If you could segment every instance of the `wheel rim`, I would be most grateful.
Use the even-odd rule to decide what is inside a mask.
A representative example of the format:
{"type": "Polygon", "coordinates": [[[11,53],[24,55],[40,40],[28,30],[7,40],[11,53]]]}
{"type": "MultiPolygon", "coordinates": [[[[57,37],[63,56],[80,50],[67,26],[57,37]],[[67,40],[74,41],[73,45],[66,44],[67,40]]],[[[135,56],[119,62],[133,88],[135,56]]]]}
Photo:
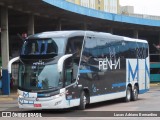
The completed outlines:
{"type": "Polygon", "coordinates": [[[86,96],[84,94],[83,100],[83,104],[86,105],[86,96]]]}
{"type": "Polygon", "coordinates": [[[137,89],[134,89],[134,96],[136,100],[138,98],[138,94],[137,89]]]}

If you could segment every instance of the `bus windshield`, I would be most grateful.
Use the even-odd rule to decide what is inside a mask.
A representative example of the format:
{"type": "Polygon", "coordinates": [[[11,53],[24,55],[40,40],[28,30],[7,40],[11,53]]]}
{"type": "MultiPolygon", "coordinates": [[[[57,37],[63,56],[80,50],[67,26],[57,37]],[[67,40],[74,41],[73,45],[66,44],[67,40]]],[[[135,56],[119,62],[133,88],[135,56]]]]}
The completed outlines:
{"type": "Polygon", "coordinates": [[[64,41],[65,38],[46,38],[48,39],[44,38],[45,39],[40,38],[42,39],[29,39],[25,41],[22,48],[21,55],[35,55],[33,56],[44,55],[42,56],[47,55],[56,54],[56,55],[60,54],[64,52],[64,49],[62,48],[66,48],[64,46],[65,44],[64,43],[65,39],[64,41]]]}
{"type": "Polygon", "coordinates": [[[60,80],[60,76],[57,70],[57,64],[47,65],[35,65],[37,66],[31,65],[25,65],[21,63],[19,67],[19,83],[18,81],[19,88],[24,89],[30,91],[46,90],[51,89],[58,89],[62,87],[62,82],[60,80]]]}

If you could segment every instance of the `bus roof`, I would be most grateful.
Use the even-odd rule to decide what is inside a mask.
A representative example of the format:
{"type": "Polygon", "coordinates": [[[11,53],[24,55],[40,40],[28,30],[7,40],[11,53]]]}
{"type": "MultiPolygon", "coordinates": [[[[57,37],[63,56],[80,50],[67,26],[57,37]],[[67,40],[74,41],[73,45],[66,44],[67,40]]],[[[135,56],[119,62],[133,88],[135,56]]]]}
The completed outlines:
{"type": "Polygon", "coordinates": [[[127,37],[123,37],[125,41],[132,41],[137,42],[148,43],[148,41],[140,39],[131,38],[127,37]]]}
{"type": "Polygon", "coordinates": [[[28,37],[29,39],[36,38],[46,38],[59,37],[63,37],[78,36],[79,35],[84,36],[85,31],[84,33],[84,31],[79,31],[81,30],[77,31],[79,30],[75,31],[52,31],[39,33],[32,35],[28,37]]]}
{"type": "Polygon", "coordinates": [[[53,31],[38,33],[30,36],[26,39],[31,39],[46,38],[61,37],[70,37],[79,36],[83,36],[87,35],[87,36],[106,38],[106,37],[111,38],[115,40],[118,39],[118,40],[131,41],[138,42],[149,43],[145,40],[132,38],[122,36],[114,35],[109,33],[101,32],[88,31],[80,30],[70,30],[66,31],[53,31]]]}

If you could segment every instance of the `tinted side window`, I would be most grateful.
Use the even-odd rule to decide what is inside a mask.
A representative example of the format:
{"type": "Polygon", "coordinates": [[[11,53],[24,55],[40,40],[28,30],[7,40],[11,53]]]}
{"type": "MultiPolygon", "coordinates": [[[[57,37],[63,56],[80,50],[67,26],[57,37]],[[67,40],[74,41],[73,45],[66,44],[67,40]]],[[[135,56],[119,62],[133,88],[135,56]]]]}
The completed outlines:
{"type": "Polygon", "coordinates": [[[97,40],[93,37],[86,37],[83,49],[81,64],[81,66],[87,67],[86,68],[91,70],[92,71],[97,71],[95,70],[99,69],[94,66],[98,65],[98,63],[97,59],[96,59],[98,55],[97,48],[97,40]]]}
{"type": "Polygon", "coordinates": [[[127,45],[126,41],[123,41],[123,39],[120,43],[119,48],[119,52],[121,59],[127,58],[126,57],[126,52],[128,48],[127,49],[127,45]]]}
{"type": "Polygon", "coordinates": [[[135,42],[128,41],[124,43],[126,43],[126,49],[125,56],[128,58],[136,58],[137,56],[137,43],[135,42]]]}
{"type": "Polygon", "coordinates": [[[140,59],[146,59],[144,58],[148,57],[148,45],[145,43],[143,43],[137,42],[138,47],[137,50],[137,57],[140,59]]]}
{"type": "Polygon", "coordinates": [[[102,38],[97,38],[97,57],[100,58],[105,58],[105,53],[107,42],[108,41],[102,38]]]}
{"type": "Polygon", "coordinates": [[[147,43],[144,43],[144,47],[146,52],[146,54],[145,58],[148,57],[149,49],[149,47],[147,43]]]}
{"type": "Polygon", "coordinates": [[[67,86],[74,82],[75,82],[76,79],[78,74],[78,70],[79,64],[81,53],[83,41],[84,37],[82,36],[78,36],[76,37],[72,37],[68,39],[67,47],[66,48],[66,52],[64,53],[69,54],[73,54],[75,55],[65,60],[64,67],[65,84],[65,86],[67,86]]]}
{"type": "Polygon", "coordinates": [[[66,48],[66,52],[64,53],[69,54],[76,54],[74,53],[80,54],[83,42],[84,37],[82,36],[78,36],[76,37],[72,37],[68,39],[67,47],[66,48]]]}
{"type": "Polygon", "coordinates": [[[97,50],[97,40],[95,38],[87,37],[85,41],[84,49],[84,53],[88,58],[90,56],[97,57],[97,53],[98,55],[97,50]]]}

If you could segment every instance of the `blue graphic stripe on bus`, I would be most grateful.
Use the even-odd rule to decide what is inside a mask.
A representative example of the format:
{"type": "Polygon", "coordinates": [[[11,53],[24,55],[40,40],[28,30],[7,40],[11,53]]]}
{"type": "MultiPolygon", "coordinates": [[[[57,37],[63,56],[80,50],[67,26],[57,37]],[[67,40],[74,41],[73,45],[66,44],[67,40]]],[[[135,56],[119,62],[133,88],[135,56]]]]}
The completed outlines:
{"type": "MultiPolygon", "coordinates": [[[[126,92],[124,91],[118,91],[116,92],[111,92],[104,94],[100,94],[91,96],[91,99],[93,97],[106,95],[112,94],[126,92]]],[[[73,98],[68,101],[80,99],[78,98],[73,98]]]]}
{"type": "Polygon", "coordinates": [[[145,90],[147,87],[147,82],[146,69],[146,58],[145,60],[145,90]]]}
{"type": "Polygon", "coordinates": [[[150,90],[148,89],[141,89],[143,90],[139,90],[139,94],[142,94],[147,92],[148,91],[150,90]]]}
{"type": "Polygon", "coordinates": [[[131,74],[133,80],[134,80],[137,74],[137,82],[138,80],[138,63],[136,66],[135,71],[132,71],[132,68],[130,62],[128,60],[128,71],[129,69],[128,74],[128,78],[129,76],[128,81],[129,83],[131,81],[130,74],[131,74]]]}
{"type": "Polygon", "coordinates": [[[93,71],[86,69],[82,70],[80,70],[79,73],[92,73],[93,71]]]}
{"type": "MultiPolygon", "coordinates": [[[[137,66],[136,67],[137,71],[139,70],[139,60],[138,62],[139,59],[137,57],[137,66]]],[[[139,73],[138,71],[137,74],[137,82],[139,79],[139,73]]]]}
{"type": "Polygon", "coordinates": [[[150,73],[149,69],[147,65],[147,62],[145,60],[145,70],[149,78],[150,78],[150,73]]]}
{"type": "Polygon", "coordinates": [[[119,87],[126,86],[126,82],[122,82],[124,83],[120,83],[112,84],[112,87],[119,87]]]}
{"type": "Polygon", "coordinates": [[[93,97],[106,95],[112,94],[126,92],[122,90],[122,91],[113,92],[109,92],[105,94],[100,94],[91,96],[91,99],[93,97]]]}
{"type": "Polygon", "coordinates": [[[150,79],[150,74],[149,67],[148,69],[146,58],[145,61],[145,90],[147,87],[147,74],[150,79]]]}

